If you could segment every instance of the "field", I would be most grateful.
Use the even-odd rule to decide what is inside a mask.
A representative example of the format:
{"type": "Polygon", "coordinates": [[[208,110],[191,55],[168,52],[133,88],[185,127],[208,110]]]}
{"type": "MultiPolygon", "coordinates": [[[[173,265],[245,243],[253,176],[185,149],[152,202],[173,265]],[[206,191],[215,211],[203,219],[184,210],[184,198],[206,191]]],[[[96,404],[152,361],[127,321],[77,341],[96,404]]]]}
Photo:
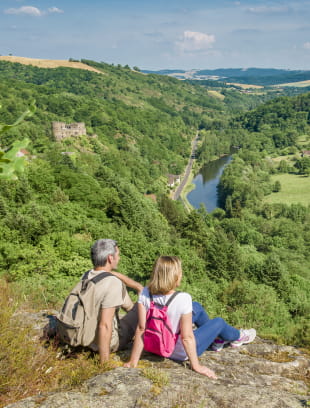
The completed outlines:
{"type": "Polygon", "coordinates": [[[227,81],[227,85],[232,85],[237,86],[243,89],[261,89],[265,87],[258,85],[245,84],[235,83],[228,83],[227,81]]]}
{"type": "Polygon", "coordinates": [[[221,100],[224,100],[225,98],[226,97],[219,92],[214,90],[208,90],[208,94],[212,96],[216,97],[221,100]]]}
{"type": "Polygon", "coordinates": [[[66,60],[53,60],[37,59],[21,57],[13,56],[0,56],[0,61],[2,60],[12,62],[20,63],[26,65],[31,65],[36,66],[42,68],[50,68],[65,67],[81,69],[87,70],[103,74],[103,72],[96,69],[80,62],[73,62],[66,60]]]}
{"type": "Polygon", "coordinates": [[[279,162],[283,160],[289,162],[290,162],[291,160],[292,164],[296,161],[297,157],[298,159],[302,156],[299,153],[298,154],[292,155],[284,155],[278,156],[274,158],[272,158],[272,161],[277,162],[279,162]]]}
{"type": "Polygon", "coordinates": [[[306,80],[304,81],[296,82],[280,84],[278,85],[274,85],[274,87],[306,87],[310,86],[310,80],[306,80]]]}
{"type": "Polygon", "coordinates": [[[303,135],[299,137],[298,140],[298,144],[304,146],[308,145],[310,142],[310,136],[308,135],[303,135]]]}
{"type": "Polygon", "coordinates": [[[273,175],[271,179],[273,183],[278,180],[281,184],[281,192],[273,193],[265,198],[265,202],[270,203],[276,203],[293,204],[300,203],[303,205],[308,206],[310,203],[310,177],[300,175],[292,174],[281,174],[277,175],[273,175]]]}

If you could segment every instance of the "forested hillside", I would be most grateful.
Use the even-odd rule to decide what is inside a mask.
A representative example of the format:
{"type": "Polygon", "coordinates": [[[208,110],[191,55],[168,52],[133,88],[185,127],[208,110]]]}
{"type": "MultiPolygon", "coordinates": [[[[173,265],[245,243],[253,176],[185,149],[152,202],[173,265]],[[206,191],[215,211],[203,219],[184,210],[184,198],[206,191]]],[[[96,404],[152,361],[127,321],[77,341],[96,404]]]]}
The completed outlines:
{"type": "Polygon", "coordinates": [[[221,81],[231,83],[247,84],[263,86],[271,86],[279,84],[290,83],[305,81],[310,79],[310,70],[294,70],[259,68],[225,68],[223,69],[207,69],[186,71],[182,70],[171,70],[149,71],[143,71],[147,73],[154,73],[162,75],[171,75],[189,78],[194,80],[198,80],[217,77],[221,81]]]}
{"type": "MultiPolygon", "coordinates": [[[[2,276],[21,292],[21,297],[34,305],[59,306],[69,288],[89,266],[89,250],[93,241],[104,236],[116,239],[120,245],[122,257],[120,271],[142,282],[146,281],[155,258],[160,254],[178,255],[183,259],[184,277],[183,288],[205,305],[212,317],[220,315],[239,327],[256,327],[260,335],[303,346],[310,340],[307,318],[309,314],[310,209],[299,205],[266,205],[263,198],[273,191],[271,175],[284,170],[270,156],[283,154],[286,148],[294,153],[300,150],[300,136],[309,141],[309,94],[291,98],[278,98],[247,112],[250,105],[246,95],[238,95],[238,109],[233,109],[233,97],[217,98],[204,88],[166,77],[135,72],[128,68],[82,60],[100,70],[102,74],[67,68],[45,69],[0,61],[0,123],[12,123],[35,99],[36,113],[22,124],[4,134],[0,145],[8,148],[14,140],[28,137],[31,141],[25,171],[17,181],[1,181],[0,212],[0,267],[2,276]],[[203,208],[186,213],[180,202],[171,201],[167,194],[167,173],[180,174],[187,163],[191,142],[199,128],[200,134],[198,162],[202,163],[228,152],[231,145],[242,147],[225,172],[220,186],[221,208],[208,215],[203,208]],[[52,134],[52,121],[86,123],[87,134],[56,141],[52,134]],[[149,194],[156,195],[156,202],[150,199],[149,194]]],[[[287,171],[300,171],[296,168],[287,171]]]]}

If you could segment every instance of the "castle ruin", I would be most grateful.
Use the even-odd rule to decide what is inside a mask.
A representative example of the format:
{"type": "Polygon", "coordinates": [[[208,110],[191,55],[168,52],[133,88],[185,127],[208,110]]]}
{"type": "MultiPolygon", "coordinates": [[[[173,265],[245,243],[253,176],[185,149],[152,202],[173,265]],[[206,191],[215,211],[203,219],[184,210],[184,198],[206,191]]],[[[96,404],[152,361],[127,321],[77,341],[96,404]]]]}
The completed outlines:
{"type": "Polygon", "coordinates": [[[81,122],[77,123],[68,124],[61,122],[52,122],[52,126],[53,134],[56,140],[59,141],[72,136],[86,135],[86,130],[85,123],[81,122]]]}

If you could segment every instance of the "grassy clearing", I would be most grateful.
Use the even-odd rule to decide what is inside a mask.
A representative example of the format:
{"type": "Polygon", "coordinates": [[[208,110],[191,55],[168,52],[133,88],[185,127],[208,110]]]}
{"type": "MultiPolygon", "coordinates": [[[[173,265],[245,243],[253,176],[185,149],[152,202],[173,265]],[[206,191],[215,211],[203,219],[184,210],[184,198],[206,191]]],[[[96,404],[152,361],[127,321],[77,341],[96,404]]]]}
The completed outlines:
{"type": "Polygon", "coordinates": [[[243,89],[261,89],[265,87],[258,85],[245,84],[235,83],[234,83],[227,83],[227,85],[232,85],[237,86],[243,89]]]}
{"type": "Polygon", "coordinates": [[[283,161],[282,160],[295,162],[297,158],[300,158],[301,157],[299,153],[298,155],[294,154],[296,155],[286,155],[278,156],[274,158],[272,158],[272,161],[277,162],[283,161]]]}
{"type": "Polygon", "coordinates": [[[226,97],[219,92],[214,90],[208,90],[208,94],[217,98],[221,100],[224,100],[225,98],[226,97]]]}
{"type": "Polygon", "coordinates": [[[303,145],[308,145],[310,141],[310,136],[308,135],[303,135],[299,137],[297,141],[299,145],[305,146],[303,145]]]}
{"type": "Polygon", "coordinates": [[[310,80],[304,80],[306,81],[295,82],[289,83],[285,83],[272,86],[274,87],[284,87],[282,86],[289,87],[305,87],[310,86],[310,80]]]}
{"type": "Polygon", "coordinates": [[[65,60],[57,60],[37,59],[14,56],[0,56],[0,60],[5,60],[5,61],[21,63],[21,64],[28,65],[36,66],[40,68],[51,68],[64,67],[82,69],[91,71],[103,74],[103,72],[96,69],[92,67],[80,62],[76,62],[65,60]]]}
{"type": "Polygon", "coordinates": [[[294,204],[299,203],[306,206],[310,205],[310,177],[306,177],[301,175],[293,174],[279,174],[271,177],[272,183],[278,180],[281,184],[281,192],[273,193],[265,198],[265,202],[270,203],[275,203],[294,204]]]}

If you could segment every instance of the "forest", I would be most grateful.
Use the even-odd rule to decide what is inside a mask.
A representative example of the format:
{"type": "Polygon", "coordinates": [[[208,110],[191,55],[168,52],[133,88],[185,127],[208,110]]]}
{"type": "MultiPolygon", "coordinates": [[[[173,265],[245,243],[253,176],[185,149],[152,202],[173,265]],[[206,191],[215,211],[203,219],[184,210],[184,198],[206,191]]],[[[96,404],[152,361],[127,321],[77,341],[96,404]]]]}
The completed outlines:
{"type": "MultiPolygon", "coordinates": [[[[223,69],[207,69],[191,71],[189,75],[191,76],[192,80],[200,81],[202,76],[218,77],[220,81],[231,84],[235,83],[244,84],[257,85],[265,87],[274,86],[274,85],[292,83],[302,81],[306,81],[310,79],[310,70],[293,70],[265,68],[249,68],[245,69],[241,68],[225,68],[223,69]]],[[[183,74],[187,71],[181,70],[162,70],[158,71],[143,71],[147,73],[154,73],[162,75],[183,74]]],[[[217,81],[211,81],[216,83],[217,81]]]]}
{"type": "Polygon", "coordinates": [[[255,327],[259,335],[281,343],[309,346],[310,281],[310,207],[299,204],[268,204],[263,199],[281,187],[272,183],[272,175],[283,173],[309,176],[310,158],[299,156],[301,150],[310,150],[310,92],[296,96],[256,97],[223,87],[220,98],[215,96],[204,86],[158,75],[136,72],[127,67],[82,60],[100,70],[102,74],[70,68],[45,69],[0,61],[0,123],[11,124],[34,103],[36,112],[1,135],[0,146],[6,152],[16,140],[29,139],[23,172],[18,174],[17,180],[0,179],[0,277],[34,308],[59,308],[68,290],[90,266],[89,253],[91,244],[98,238],[112,238],[118,240],[121,251],[120,272],[146,284],[155,258],[160,254],[178,255],[182,258],[184,276],[182,287],[205,306],[211,317],[221,316],[237,327],[255,327]],[[167,184],[167,174],[182,174],[190,153],[190,143],[198,129],[200,136],[197,167],[228,152],[231,145],[240,147],[231,164],[226,168],[219,186],[220,207],[209,214],[204,207],[187,212],[180,203],[170,200],[167,184]],[[52,121],[85,123],[87,134],[55,140],[52,131],[52,121]],[[279,162],[273,159],[282,155],[289,157],[279,162]]]}

